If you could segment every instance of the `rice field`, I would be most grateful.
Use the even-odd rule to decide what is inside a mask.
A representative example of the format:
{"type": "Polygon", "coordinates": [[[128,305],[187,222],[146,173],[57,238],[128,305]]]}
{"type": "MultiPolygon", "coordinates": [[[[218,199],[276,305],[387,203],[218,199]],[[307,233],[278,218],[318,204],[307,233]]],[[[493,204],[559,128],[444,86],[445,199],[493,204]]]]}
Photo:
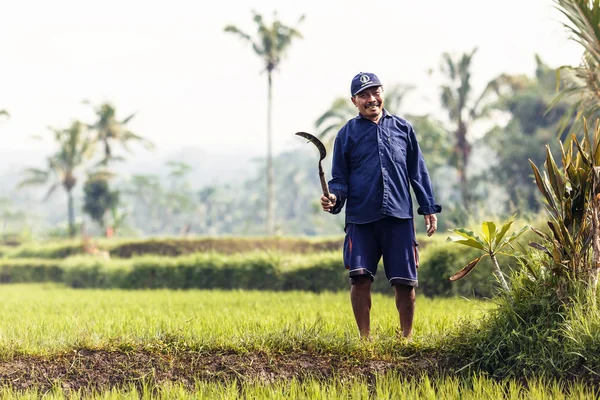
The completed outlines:
{"type": "MultiPolygon", "coordinates": [[[[15,353],[44,355],[76,348],[107,348],[122,345],[138,347],[148,347],[168,339],[194,349],[229,349],[239,351],[290,351],[305,347],[328,352],[342,352],[360,345],[350,304],[348,293],[332,293],[196,290],[83,290],[67,288],[52,284],[17,284],[0,286],[0,354],[6,356],[15,353]]],[[[431,343],[462,319],[478,317],[491,307],[489,303],[464,299],[430,299],[418,296],[414,328],[415,344],[431,343]]],[[[372,331],[375,342],[395,337],[399,323],[392,296],[373,294],[372,331]]]]}
{"type": "Polygon", "coordinates": [[[417,373],[422,349],[435,349],[450,332],[465,321],[476,321],[493,307],[491,303],[460,298],[432,300],[418,295],[413,342],[409,344],[396,336],[399,323],[392,296],[373,294],[372,322],[373,342],[366,343],[358,338],[348,293],[333,293],[197,290],[80,290],[53,284],[11,284],[0,286],[0,383],[0,397],[4,399],[63,398],[126,399],[150,398],[173,399],[394,399],[498,399],[596,398],[594,388],[578,383],[495,381],[484,376],[460,377],[446,375],[437,377],[417,373]],[[409,369],[393,369],[400,364],[409,369]]]}

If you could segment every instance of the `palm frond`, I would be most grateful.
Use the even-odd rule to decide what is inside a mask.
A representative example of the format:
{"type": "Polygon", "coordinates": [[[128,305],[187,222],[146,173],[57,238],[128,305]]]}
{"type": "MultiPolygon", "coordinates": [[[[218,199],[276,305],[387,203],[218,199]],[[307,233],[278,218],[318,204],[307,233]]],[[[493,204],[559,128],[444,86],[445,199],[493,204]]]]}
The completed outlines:
{"type": "Polygon", "coordinates": [[[38,169],[34,168],[27,168],[24,172],[25,178],[18,183],[17,188],[23,188],[27,186],[37,186],[42,185],[47,183],[50,177],[50,172],[47,170],[38,169]]]}
{"type": "Polygon", "coordinates": [[[240,30],[236,27],[232,25],[227,25],[224,29],[225,32],[232,33],[237,35],[242,39],[248,41],[252,43],[252,41],[249,35],[240,30]]]}
{"type": "Polygon", "coordinates": [[[555,0],[555,5],[558,10],[568,21],[563,24],[570,34],[570,38],[581,45],[583,54],[581,64],[575,67],[569,66],[557,69],[557,85],[560,83],[564,84],[559,93],[550,106],[555,106],[559,100],[565,98],[573,101],[568,118],[563,118],[558,135],[561,136],[566,128],[578,129],[582,127],[581,116],[590,117],[600,112],[600,63],[600,0],[555,0]]]}
{"type": "Polygon", "coordinates": [[[43,201],[47,201],[60,185],[60,184],[61,183],[57,182],[50,186],[43,199],[43,201]]]}
{"type": "MultiPolygon", "coordinates": [[[[277,12],[273,13],[273,21],[270,26],[265,23],[262,15],[253,10],[253,19],[256,25],[257,30],[256,37],[252,38],[247,34],[243,32],[236,27],[231,25],[225,26],[225,31],[236,34],[245,41],[251,44],[254,51],[265,63],[265,70],[270,72],[276,69],[292,42],[294,38],[302,38],[302,35],[297,28],[283,24],[277,17],[277,12]]],[[[304,19],[303,14],[298,21],[300,24],[304,19]]]]}
{"type": "Polygon", "coordinates": [[[440,88],[442,89],[440,98],[442,105],[448,112],[451,120],[456,120],[458,116],[459,111],[458,110],[458,103],[455,97],[454,92],[451,87],[447,85],[444,85],[440,88]]]}

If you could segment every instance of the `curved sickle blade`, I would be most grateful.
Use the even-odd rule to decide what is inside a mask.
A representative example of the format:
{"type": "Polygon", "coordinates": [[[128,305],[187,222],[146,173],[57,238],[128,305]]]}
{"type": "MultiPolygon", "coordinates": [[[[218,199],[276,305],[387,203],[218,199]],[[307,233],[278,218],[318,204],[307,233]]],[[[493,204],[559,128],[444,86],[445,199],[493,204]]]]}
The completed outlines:
{"type": "Polygon", "coordinates": [[[322,142],[316,137],[313,135],[309,133],[303,132],[298,132],[294,134],[304,138],[315,145],[318,149],[320,154],[320,160],[323,160],[326,156],[326,149],[322,142]]]}
{"type": "Polygon", "coordinates": [[[321,162],[326,156],[326,149],[322,142],[317,138],[311,134],[304,132],[297,132],[296,135],[300,136],[306,139],[314,144],[318,149],[320,154],[320,158],[318,163],[319,175],[320,180],[324,196],[329,198],[330,196],[328,185],[325,179],[325,175],[322,167],[321,162]]]}

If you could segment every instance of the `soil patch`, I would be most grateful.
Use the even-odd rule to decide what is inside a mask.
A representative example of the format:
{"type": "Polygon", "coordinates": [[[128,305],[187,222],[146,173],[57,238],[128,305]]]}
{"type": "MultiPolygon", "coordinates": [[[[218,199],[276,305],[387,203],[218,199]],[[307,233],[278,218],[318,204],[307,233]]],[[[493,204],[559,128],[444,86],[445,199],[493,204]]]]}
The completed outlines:
{"type": "Polygon", "coordinates": [[[192,390],[196,381],[228,381],[233,380],[270,382],[295,378],[300,380],[311,377],[320,379],[337,378],[359,378],[374,381],[377,374],[391,371],[395,371],[407,376],[416,376],[422,373],[432,374],[449,373],[448,361],[424,358],[395,361],[370,359],[366,360],[336,355],[290,354],[276,356],[258,353],[240,354],[229,352],[193,352],[157,353],[142,351],[77,350],[66,354],[55,355],[46,358],[37,356],[17,356],[0,362],[0,385],[19,391],[30,389],[45,391],[60,386],[64,391],[79,390],[86,392],[93,390],[99,391],[116,388],[173,382],[182,384],[192,390]]]}

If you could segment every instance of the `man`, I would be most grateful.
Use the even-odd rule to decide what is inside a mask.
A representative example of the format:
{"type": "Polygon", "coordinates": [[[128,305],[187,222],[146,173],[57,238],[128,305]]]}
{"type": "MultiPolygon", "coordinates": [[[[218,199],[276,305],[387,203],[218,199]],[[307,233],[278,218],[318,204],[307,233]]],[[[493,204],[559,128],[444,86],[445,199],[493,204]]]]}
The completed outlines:
{"type": "Polygon", "coordinates": [[[384,107],[383,86],[374,73],[359,73],[351,81],[351,100],[358,110],[358,116],[348,121],[340,130],[335,139],[332,162],[332,178],[329,182],[330,197],[321,196],[321,204],[324,211],[337,215],[346,204],[344,256],[344,263],[349,272],[351,287],[351,303],[361,337],[370,339],[371,284],[374,279],[379,261],[382,257],[387,279],[394,288],[396,306],[399,313],[402,335],[410,340],[412,335],[418,260],[410,187],[412,187],[419,205],[418,214],[423,215],[428,237],[437,231],[437,219],[435,214],[441,212],[442,207],[435,202],[430,178],[412,126],[405,120],[387,112],[384,107]]]}

